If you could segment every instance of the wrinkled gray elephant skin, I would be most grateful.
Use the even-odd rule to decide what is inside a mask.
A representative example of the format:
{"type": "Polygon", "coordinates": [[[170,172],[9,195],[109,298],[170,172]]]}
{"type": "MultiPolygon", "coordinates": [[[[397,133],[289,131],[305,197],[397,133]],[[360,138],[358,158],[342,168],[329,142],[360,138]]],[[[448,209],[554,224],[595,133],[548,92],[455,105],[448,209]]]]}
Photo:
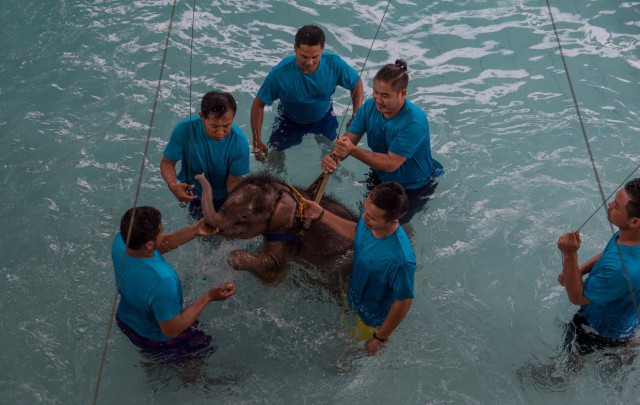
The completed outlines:
{"type": "MultiPolygon", "coordinates": [[[[352,260],[352,241],[343,237],[324,224],[314,221],[305,233],[301,242],[296,240],[303,223],[296,214],[299,206],[299,199],[285,183],[266,173],[257,173],[249,176],[229,194],[223,206],[216,212],[214,208],[212,190],[206,178],[202,174],[195,176],[203,188],[202,209],[205,220],[210,226],[218,229],[220,234],[232,239],[247,239],[260,235],[265,235],[265,242],[261,252],[253,253],[243,250],[232,251],[227,258],[228,263],[237,270],[247,270],[266,282],[273,282],[283,279],[287,263],[295,256],[313,265],[322,271],[342,273],[341,278],[350,271],[352,260]]],[[[341,217],[355,221],[357,217],[334,199],[326,196],[320,201],[323,207],[341,217]]],[[[310,193],[300,191],[308,199],[312,198],[310,193]]]]}

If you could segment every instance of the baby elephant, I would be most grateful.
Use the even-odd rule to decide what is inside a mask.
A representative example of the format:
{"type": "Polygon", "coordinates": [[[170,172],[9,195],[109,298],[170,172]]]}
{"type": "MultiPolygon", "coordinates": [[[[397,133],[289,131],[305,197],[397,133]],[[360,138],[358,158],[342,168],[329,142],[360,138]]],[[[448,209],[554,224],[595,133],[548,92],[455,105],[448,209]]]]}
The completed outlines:
{"type": "MultiPolygon", "coordinates": [[[[195,177],[203,187],[202,202],[202,210],[206,222],[224,236],[233,239],[247,239],[260,235],[264,235],[264,245],[261,253],[251,253],[245,250],[234,250],[227,258],[229,264],[237,270],[247,270],[266,282],[273,282],[283,279],[287,263],[296,255],[302,259],[324,270],[330,270],[348,273],[352,262],[352,241],[348,240],[320,222],[312,222],[310,228],[301,236],[300,231],[304,222],[300,217],[300,199],[290,187],[273,176],[266,173],[257,173],[249,176],[229,194],[224,204],[215,212],[211,186],[202,173],[195,177]]],[[[355,221],[356,216],[339,203],[329,197],[323,197],[321,203],[323,207],[344,218],[355,221]]],[[[301,193],[308,199],[314,197],[306,191],[301,193]]]]}

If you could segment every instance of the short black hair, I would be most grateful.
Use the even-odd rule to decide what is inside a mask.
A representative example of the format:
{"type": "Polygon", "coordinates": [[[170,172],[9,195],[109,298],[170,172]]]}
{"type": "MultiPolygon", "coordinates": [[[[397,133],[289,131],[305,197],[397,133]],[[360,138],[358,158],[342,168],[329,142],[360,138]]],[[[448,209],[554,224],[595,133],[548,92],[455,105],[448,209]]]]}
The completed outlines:
{"type": "Polygon", "coordinates": [[[387,221],[391,221],[402,218],[407,213],[409,205],[407,194],[403,186],[396,182],[384,182],[373,188],[373,190],[369,193],[370,201],[378,208],[385,211],[384,219],[387,221]]]}
{"type": "Polygon", "coordinates": [[[313,25],[305,25],[298,30],[295,36],[295,40],[294,44],[297,49],[301,45],[314,46],[319,45],[323,49],[325,45],[325,35],[323,31],[320,27],[313,25]]]}
{"type": "Polygon", "coordinates": [[[377,72],[374,78],[374,81],[382,81],[391,85],[392,89],[396,92],[400,92],[403,90],[407,89],[409,78],[407,71],[408,67],[406,62],[401,59],[397,59],[394,64],[387,64],[377,72]]]}
{"type": "Polygon", "coordinates": [[[126,242],[132,215],[134,216],[130,239],[127,247],[134,250],[138,250],[147,242],[155,239],[160,231],[161,217],[161,213],[155,208],[148,206],[143,206],[139,207],[134,207],[126,211],[120,222],[120,231],[122,239],[126,242]]]}
{"type": "Polygon", "coordinates": [[[215,91],[210,91],[203,96],[201,103],[201,112],[204,118],[208,118],[210,114],[214,114],[215,117],[221,117],[229,110],[233,111],[233,115],[235,116],[237,108],[237,104],[233,96],[229,93],[213,90],[215,91]]]}
{"type": "Polygon", "coordinates": [[[640,177],[635,179],[631,180],[625,184],[625,190],[629,195],[631,199],[627,204],[626,207],[629,216],[634,217],[640,218],[640,177]]]}

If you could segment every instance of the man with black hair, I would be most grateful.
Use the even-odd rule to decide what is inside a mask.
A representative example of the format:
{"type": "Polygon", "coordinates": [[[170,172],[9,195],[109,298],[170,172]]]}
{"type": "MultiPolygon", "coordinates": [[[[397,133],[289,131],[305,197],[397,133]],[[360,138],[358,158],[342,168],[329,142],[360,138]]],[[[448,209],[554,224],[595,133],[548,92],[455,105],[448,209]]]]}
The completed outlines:
{"type": "Polygon", "coordinates": [[[342,235],[354,241],[354,263],[348,290],[348,299],[358,316],[356,335],[359,339],[366,339],[365,348],[371,354],[378,352],[407,314],[411,306],[414,295],[414,278],[416,266],[415,256],[410,242],[403,228],[399,226],[399,220],[407,211],[409,203],[405,190],[399,183],[386,182],[380,184],[373,189],[365,200],[361,217],[357,223],[344,219],[329,212],[313,201],[305,200],[306,206],[304,210],[305,217],[321,221],[342,235]]]}
{"type": "Polygon", "coordinates": [[[116,283],[120,295],[120,299],[116,315],[116,321],[122,331],[137,346],[144,350],[156,353],[169,352],[179,358],[187,354],[196,352],[206,354],[214,349],[210,346],[211,337],[196,329],[197,318],[210,302],[226,300],[235,293],[234,283],[227,283],[216,286],[190,305],[183,309],[183,299],[180,279],[174,270],[164,259],[162,255],[197,237],[210,235],[214,232],[201,220],[187,227],[175,232],[164,234],[160,211],[152,207],[144,206],[130,209],[123,216],[120,223],[120,232],[115,236],[112,246],[112,258],[116,283]],[[125,246],[125,241],[128,237],[130,242],[125,246]]]}
{"type": "Polygon", "coordinates": [[[324,51],[325,35],[321,28],[313,25],[305,25],[299,29],[295,36],[294,49],[295,55],[285,58],[271,70],[259,90],[251,108],[251,125],[253,137],[253,148],[257,159],[264,160],[264,155],[268,155],[268,147],[262,142],[261,135],[265,105],[271,105],[275,100],[280,99],[277,117],[273,125],[273,130],[268,143],[271,148],[281,150],[301,143],[304,135],[310,133],[323,134],[330,142],[336,138],[338,125],[332,106],[331,98],[337,86],[350,90],[354,115],[362,103],[363,95],[363,87],[358,73],[337,55],[324,51]]]}
{"type": "Polygon", "coordinates": [[[180,122],[174,129],[169,142],[166,147],[160,166],[161,173],[170,190],[181,204],[188,203],[191,216],[196,219],[202,217],[201,203],[202,189],[199,183],[194,180],[195,175],[203,173],[212,186],[214,197],[214,207],[220,209],[228,194],[242,181],[242,177],[250,171],[249,158],[250,154],[248,140],[240,128],[233,122],[237,107],[236,102],[231,94],[217,91],[210,91],[202,98],[199,116],[190,117],[180,122]],[[181,171],[176,175],[176,162],[181,161],[181,171]]]}
{"type": "Polygon", "coordinates": [[[640,177],[626,183],[624,187],[617,192],[615,198],[608,206],[608,220],[619,229],[612,237],[603,252],[593,257],[579,267],[578,262],[578,252],[581,242],[579,232],[570,232],[560,237],[557,244],[563,256],[563,267],[557,281],[565,287],[570,302],[581,307],[567,327],[565,346],[576,345],[576,351],[581,354],[586,354],[603,347],[612,347],[626,344],[639,325],[640,279],[640,177]],[[590,275],[583,281],[585,274],[590,275]]]}

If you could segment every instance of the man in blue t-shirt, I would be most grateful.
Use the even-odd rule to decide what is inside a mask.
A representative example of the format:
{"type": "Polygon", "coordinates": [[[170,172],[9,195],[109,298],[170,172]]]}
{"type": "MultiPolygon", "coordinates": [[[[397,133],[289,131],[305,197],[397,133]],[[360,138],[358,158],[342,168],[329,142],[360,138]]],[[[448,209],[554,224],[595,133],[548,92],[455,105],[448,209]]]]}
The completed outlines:
{"type": "Polygon", "coordinates": [[[261,135],[265,105],[271,105],[276,99],[280,100],[277,116],[269,142],[270,147],[277,150],[283,150],[291,146],[301,143],[304,135],[310,133],[320,133],[333,142],[336,136],[338,124],[332,108],[331,98],[337,85],[351,91],[354,115],[362,103],[363,88],[357,72],[338,56],[324,51],[325,35],[321,28],[313,25],[307,25],[300,28],[295,36],[294,49],[295,54],[284,59],[270,71],[259,90],[251,108],[251,122],[254,152],[258,160],[263,160],[268,153],[268,148],[261,139],[261,135]]]}
{"type": "Polygon", "coordinates": [[[197,351],[201,352],[210,350],[211,337],[194,328],[198,317],[210,302],[225,300],[235,293],[234,283],[226,283],[213,288],[184,309],[181,284],[178,276],[171,266],[165,261],[162,255],[197,237],[210,235],[214,232],[201,220],[176,232],[164,234],[160,212],[154,208],[145,206],[130,209],[123,216],[120,223],[120,232],[115,236],[112,246],[112,257],[116,285],[120,294],[120,299],[116,315],[117,324],[133,343],[144,350],[162,352],[171,349],[172,354],[178,355],[197,351]],[[125,247],[125,240],[128,236],[130,241],[125,247]]]}
{"type": "Polygon", "coordinates": [[[611,239],[602,253],[592,258],[582,265],[578,266],[578,250],[580,246],[580,236],[578,232],[571,232],[559,237],[558,246],[563,256],[563,269],[558,278],[558,282],[565,287],[570,302],[581,306],[578,312],[568,326],[565,342],[568,346],[575,341],[577,352],[584,355],[598,348],[623,345],[627,343],[639,324],[640,313],[637,305],[640,300],[640,177],[626,183],[625,187],[617,192],[614,200],[608,206],[608,220],[620,230],[611,239]],[[586,274],[590,274],[586,280],[581,279],[586,274]]]}
{"type": "Polygon", "coordinates": [[[409,210],[402,223],[408,222],[423,206],[435,189],[435,179],[443,173],[443,167],[438,161],[432,158],[431,152],[429,126],[425,113],[406,98],[408,82],[407,65],[403,60],[397,60],[395,64],[388,64],[378,71],[374,78],[373,89],[373,98],[366,101],[358,111],[343,137],[339,138],[331,154],[324,157],[322,164],[323,171],[329,173],[335,170],[340,159],[352,156],[371,167],[372,171],[368,181],[368,189],[384,181],[394,181],[400,183],[405,189],[409,197],[409,210]],[[369,151],[358,146],[359,141],[366,132],[369,151]]]}
{"type": "Polygon", "coordinates": [[[220,208],[227,196],[242,180],[242,176],[248,174],[250,169],[249,158],[250,154],[248,140],[240,129],[233,122],[237,107],[235,100],[231,94],[212,90],[203,96],[201,103],[201,111],[198,116],[188,118],[180,122],[174,129],[169,142],[165,149],[160,166],[161,173],[169,188],[181,205],[188,202],[191,216],[197,219],[202,217],[201,204],[202,190],[200,184],[193,179],[195,175],[203,173],[212,186],[216,211],[220,208]],[[176,161],[181,161],[181,172],[176,175],[176,161]]]}
{"type": "Polygon", "coordinates": [[[399,226],[399,220],[408,210],[408,201],[406,193],[400,183],[386,182],[375,187],[365,200],[362,215],[357,223],[344,219],[329,212],[313,201],[305,200],[304,215],[308,218],[321,221],[345,237],[354,240],[354,263],[348,290],[348,301],[359,316],[357,333],[366,339],[365,348],[371,355],[380,350],[408,313],[414,297],[414,280],[416,265],[415,256],[410,242],[403,228],[399,226]]]}

